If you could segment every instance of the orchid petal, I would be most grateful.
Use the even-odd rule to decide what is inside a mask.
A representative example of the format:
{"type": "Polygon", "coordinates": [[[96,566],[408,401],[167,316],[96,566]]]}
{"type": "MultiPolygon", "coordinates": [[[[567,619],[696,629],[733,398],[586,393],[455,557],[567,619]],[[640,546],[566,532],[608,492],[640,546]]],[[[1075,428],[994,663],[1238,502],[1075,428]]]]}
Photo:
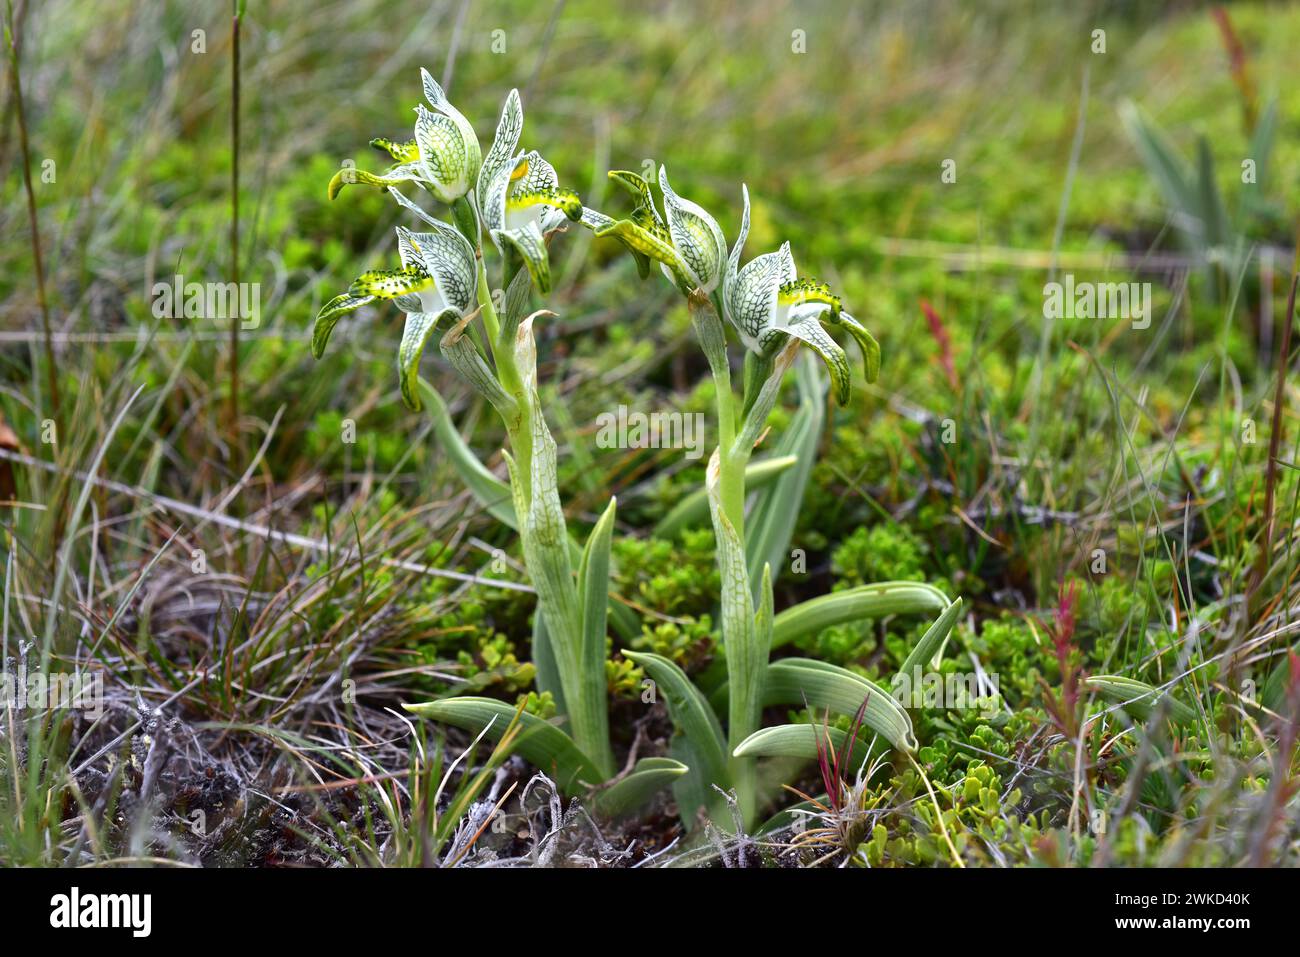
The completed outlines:
{"type": "Polygon", "coordinates": [[[317,315],[313,330],[311,347],[314,358],[319,359],[323,354],[334,327],[343,316],[371,302],[375,297],[370,295],[356,296],[349,294],[344,294],[335,297],[325,304],[317,315]]]}
{"type": "Polygon", "coordinates": [[[460,316],[455,309],[448,309],[438,314],[415,312],[407,314],[398,353],[398,367],[402,397],[405,404],[413,410],[419,410],[421,406],[416,387],[420,360],[429,339],[443,317],[454,321],[460,316]]]}
{"type": "Polygon", "coordinates": [[[696,203],[679,197],[670,186],[665,167],[661,166],[659,181],[663,195],[668,228],[672,243],[682,264],[694,287],[709,294],[718,286],[727,254],[725,238],[715,219],[696,203]]]}
{"type": "MultiPolygon", "coordinates": [[[[780,332],[784,332],[808,344],[822,359],[829,370],[834,387],[837,401],[841,406],[847,405],[850,397],[851,377],[845,352],[823,328],[816,319],[805,319],[793,322],[780,332]]],[[[780,334],[774,330],[771,335],[780,334]]]]}
{"type": "Polygon", "coordinates": [[[518,90],[512,89],[506,99],[492,145],[482,162],[477,185],[477,197],[480,208],[486,216],[488,194],[493,182],[501,171],[513,165],[513,160],[523,128],[523,112],[518,90]]]}
{"type": "Polygon", "coordinates": [[[503,244],[511,247],[519,254],[528,270],[533,283],[541,294],[550,292],[551,280],[549,259],[544,235],[538,223],[530,223],[522,228],[493,230],[491,235],[498,248],[503,248],[503,244]]]}

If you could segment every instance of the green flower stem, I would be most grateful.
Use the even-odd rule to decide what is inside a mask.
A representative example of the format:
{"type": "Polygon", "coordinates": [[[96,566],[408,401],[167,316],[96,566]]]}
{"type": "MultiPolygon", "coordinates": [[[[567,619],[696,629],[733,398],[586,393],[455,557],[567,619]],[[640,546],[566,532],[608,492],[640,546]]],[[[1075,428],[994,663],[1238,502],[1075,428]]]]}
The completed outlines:
{"type": "Polygon", "coordinates": [[[532,428],[529,420],[531,405],[515,358],[514,343],[499,343],[500,323],[492,297],[481,247],[477,251],[477,299],[497,377],[505,391],[516,400],[518,411],[516,420],[504,422],[520,475],[525,501],[530,500],[532,465],[532,428]]]}
{"type": "Polygon", "coordinates": [[[500,338],[501,324],[492,299],[481,255],[478,260],[477,297],[499,384],[514,400],[514,413],[503,417],[511,453],[510,476],[517,520],[529,576],[538,592],[538,613],[543,616],[553,647],[571,735],[580,752],[589,757],[602,777],[613,776],[614,762],[608,735],[607,693],[603,646],[599,657],[583,654],[583,625],[582,606],[570,554],[570,541],[555,480],[555,448],[541,412],[535,389],[535,372],[531,360],[531,326],[520,328],[515,342],[503,342],[500,338]]]}
{"type": "Polygon", "coordinates": [[[746,452],[739,454],[735,448],[736,428],[735,396],[732,388],[729,363],[726,355],[725,337],[718,312],[712,300],[699,289],[687,297],[692,319],[703,346],[715,385],[719,435],[720,465],[720,490],[724,511],[743,543],[744,539],[744,521],[745,471],[749,456],[746,452]]]}
{"type": "Polygon", "coordinates": [[[737,442],[736,397],[732,386],[723,327],[714,303],[698,290],[688,298],[692,320],[709,364],[715,385],[719,435],[716,494],[717,508],[713,516],[719,569],[722,581],[721,622],[731,692],[728,710],[728,773],[746,828],[757,819],[757,772],[755,758],[749,756],[735,757],[733,751],[759,728],[767,651],[766,643],[757,632],[744,546],[745,471],[752,451],[752,443],[737,442]]]}

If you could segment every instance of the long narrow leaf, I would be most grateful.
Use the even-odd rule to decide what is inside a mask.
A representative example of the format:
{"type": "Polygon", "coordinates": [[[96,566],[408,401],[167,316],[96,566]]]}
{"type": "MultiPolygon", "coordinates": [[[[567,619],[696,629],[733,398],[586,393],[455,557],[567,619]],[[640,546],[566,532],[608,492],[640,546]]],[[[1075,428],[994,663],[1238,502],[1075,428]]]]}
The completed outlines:
{"type": "Polygon", "coordinates": [[[591,531],[578,568],[579,601],[581,610],[582,634],[581,659],[584,673],[599,672],[603,684],[606,652],[607,618],[611,540],[616,510],[616,498],[611,497],[607,507],[591,531]]]}
{"type": "Polygon", "coordinates": [[[692,764],[692,771],[700,775],[706,785],[715,783],[725,787],[727,780],[727,763],[725,738],[718,719],[704,698],[681,669],[669,659],[653,653],[623,650],[623,656],[641,666],[662,694],[675,727],[688,739],[696,759],[692,764]]]}
{"type": "Polygon", "coordinates": [[[1119,105],[1121,120],[1142,161],[1164,196],[1166,202],[1178,213],[1185,217],[1195,216],[1198,205],[1185,161],[1179,156],[1163,131],[1150,120],[1129,100],[1119,105]]]}
{"type": "Polygon", "coordinates": [[[421,394],[432,415],[437,438],[459,476],[474,496],[495,518],[514,530],[518,527],[509,487],[488,470],[463,440],[452,421],[446,405],[439,393],[421,378],[418,382],[421,394]]]}
{"type": "Polygon", "coordinates": [[[805,354],[796,372],[801,404],[790,425],[781,436],[776,447],[776,454],[784,457],[792,455],[798,459],[795,467],[786,471],[771,485],[757,495],[746,522],[746,559],[752,586],[757,589],[764,563],[771,567],[774,581],[789,563],[791,541],[813,467],[824,427],[826,383],[811,355],[805,354]]]}
{"type": "Polygon", "coordinates": [[[926,669],[950,633],[962,609],[962,599],[959,597],[953,601],[931,625],[906,658],[892,682],[895,686],[917,668],[926,669]]]}
{"type": "Polygon", "coordinates": [[[867,703],[863,723],[878,733],[894,747],[907,751],[915,750],[917,746],[910,717],[887,690],[852,672],[828,663],[807,659],[782,659],[769,665],[764,690],[764,705],[807,705],[819,709],[829,709],[839,714],[855,715],[865,699],[867,703]]]}
{"type": "Polygon", "coordinates": [[[778,614],[774,622],[772,648],[778,648],[801,636],[814,633],[831,626],[864,619],[879,619],[890,615],[938,613],[948,608],[950,601],[939,588],[920,582],[896,581],[865,585],[821,596],[793,606],[778,614]]]}
{"type": "MultiPolygon", "coordinates": [[[[581,784],[595,784],[601,781],[602,776],[595,762],[585,755],[564,731],[534,715],[522,712],[519,716],[521,729],[512,750],[552,777],[561,788],[570,793],[578,791],[581,784]]],[[[516,707],[495,699],[475,697],[459,697],[417,704],[403,704],[408,712],[477,733],[487,728],[490,737],[499,738],[506,730],[516,713],[516,707]]]]}
{"type": "Polygon", "coordinates": [[[1173,698],[1168,693],[1138,680],[1120,676],[1106,675],[1096,675],[1085,678],[1085,683],[1108,699],[1120,703],[1124,710],[1139,720],[1147,720],[1163,699],[1167,698],[1170,718],[1177,724],[1190,724],[1196,720],[1196,712],[1189,706],[1173,698]]]}
{"type": "Polygon", "coordinates": [[[597,812],[606,817],[615,818],[627,815],[643,806],[660,790],[672,785],[689,772],[688,766],[679,761],[665,757],[652,757],[640,760],[630,774],[597,796],[595,802],[597,812]]]}
{"type": "MultiPolygon", "coordinates": [[[[777,726],[761,729],[748,737],[734,750],[737,757],[791,757],[814,760],[818,757],[818,735],[824,736],[823,743],[839,753],[848,737],[847,733],[837,728],[829,728],[805,724],[777,726]]],[[[848,759],[847,767],[854,771],[866,761],[870,752],[869,742],[857,738],[848,759]]]]}

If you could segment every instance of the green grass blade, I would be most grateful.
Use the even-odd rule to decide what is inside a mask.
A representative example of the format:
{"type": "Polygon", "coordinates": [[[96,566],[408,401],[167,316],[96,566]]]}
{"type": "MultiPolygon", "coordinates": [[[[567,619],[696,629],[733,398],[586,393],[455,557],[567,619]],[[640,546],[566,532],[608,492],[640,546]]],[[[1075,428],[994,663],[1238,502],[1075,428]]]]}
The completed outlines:
{"type": "Polygon", "coordinates": [[[639,760],[632,773],[598,795],[595,800],[595,808],[600,815],[610,818],[618,818],[636,811],[646,803],[660,790],[673,784],[689,772],[688,766],[679,761],[665,757],[652,757],[639,760]]]}
{"type": "Polygon", "coordinates": [[[719,721],[703,696],[679,667],[667,658],[652,653],[623,650],[622,655],[643,668],[662,694],[675,727],[686,737],[697,760],[692,763],[692,772],[700,776],[706,786],[715,783],[725,787],[728,779],[725,739],[719,721]]]}
{"type": "Polygon", "coordinates": [[[1196,713],[1194,709],[1153,686],[1131,678],[1109,675],[1097,675],[1086,678],[1084,683],[1110,700],[1122,704],[1125,711],[1138,720],[1147,720],[1164,698],[1168,698],[1169,716],[1175,723],[1184,724],[1195,723],[1196,713]]]}
{"type": "MultiPolygon", "coordinates": [[[[519,716],[519,733],[512,746],[512,750],[552,777],[558,786],[570,794],[578,790],[580,784],[598,784],[602,780],[596,763],[584,754],[564,731],[532,714],[521,712],[519,716]]],[[[403,704],[404,709],[414,714],[465,729],[476,734],[489,727],[488,734],[496,740],[504,734],[516,715],[516,707],[495,699],[476,697],[459,697],[417,704],[403,704]]]]}

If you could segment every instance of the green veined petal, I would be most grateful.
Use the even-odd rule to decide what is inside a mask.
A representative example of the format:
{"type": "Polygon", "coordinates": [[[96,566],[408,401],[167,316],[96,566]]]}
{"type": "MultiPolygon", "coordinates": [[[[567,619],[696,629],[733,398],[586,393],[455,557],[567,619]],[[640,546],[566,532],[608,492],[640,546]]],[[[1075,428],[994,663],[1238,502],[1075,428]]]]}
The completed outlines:
{"type": "Polygon", "coordinates": [[[742,193],[743,207],[741,221],[736,241],[731,250],[723,279],[723,301],[729,314],[731,310],[732,291],[738,277],[739,262],[748,234],[750,226],[750,202],[747,185],[742,184],[742,193]]]}
{"type": "Polygon", "coordinates": [[[651,217],[662,226],[664,222],[656,209],[648,180],[635,172],[620,170],[615,170],[608,173],[609,178],[626,189],[639,199],[639,205],[646,210],[651,217]]]}
{"type": "MultiPolygon", "coordinates": [[[[583,206],[581,214],[580,222],[598,236],[606,234],[605,231],[616,225],[616,220],[596,210],[583,206]]],[[[650,258],[638,250],[624,244],[635,261],[640,278],[644,280],[649,277],[650,263],[650,258]]]]}
{"type": "MultiPolygon", "coordinates": [[[[432,277],[446,302],[463,314],[468,310],[475,296],[477,279],[474,251],[467,240],[454,228],[436,220],[430,223],[431,231],[415,233],[398,226],[399,246],[404,242],[414,249],[418,262],[432,277]]],[[[404,257],[403,262],[410,265],[404,257]]]]}
{"type": "Polygon", "coordinates": [[[838,403],[842,406],[848,404],[851,391],[851,377],[846,355],[843,350],[823,328],[815,318],[809,318],[801,321],[792,322],[787,328],[781,331],[801,340],[814,349],[826,365],[830,374],[838,403]]]}
{"type": "Polygon", "coordinates": [[[509,230],[492,230],[492,237],[499,247],[504,243],[509,245],[519,254],[528,270],[533,283],[541,294],[550,292],[551,280],[548,254],[545,240],[537,224],[531,223],[522,228],[509,230]]]}
{"type": "Polygon", "coordinates": [[[342,316],[372,301],[376,297],[369,295],[356,296],[349,294],[344,294],[335,297],[325,304],[316,317],[312,338],[312,354],[317,359],[321,358],[333,329],[342,316]]]}
{"type": "Polygon", "coordinates": [[[761,351],[769,334],[774,329],[778,292],[784,267],[782,253],[782,251],[760,255],[744,266],[726,291],[725,311],[728,319],[740,335],[746,347],[752,351],[761,351]]]}
{"type": "Polygon", "coordinates": [[[417,386],[420,359],[430,337],[443,317],[454,318],[458,315],[455,310],[449,309],[438,315],[429,313],[417,312],[407,314],[398,353],[398,367],[402,397],[405,404],[413,410],[419,410],[422,406],[418,395],[417,386]]]}
{"type": "Polygon", "coordinates": [[[616,223],[614,219],[594,209],[584,206],[581,210],[579,222],[594,232],[608,228],[616,223]]]}
{"type": "Polygon", "coordinates": [[[578,221],[582,218],[583,208],[580,199],[574,191],[558,187],[530,190],[516,190],[511,192],[507,200],[507,210],[516,211],[540,205],[550,206],[561,210],[569,220],[578,221]]]}
{"type": "Polygon", "coordinates": [[[481,162],[481,148],[472,125],[464,115],[450,103],[441,87],[424,68],[420,68],[424,94],[430,105],[450,118],[457,128],[464,144],[467,162],[467,173],[470,181],[477,175],[481,162]]]}
{"type": "Polygon", "coordinates": [[[600,238],[609,237],[616,238],[632,251],[653,260],[672,266],[678,266],[678,260],[666,230],[661,227],[653,231],[629,219],[615,221],[612,225],[596,231],[595,235],[600,238]]]}
{"type": "Polygon", "coordinates": [[[399,163],[412,163],[419,159],[419,153],[415,138],[402,143],[383,137],[377,137],[369,140],[369,145],[386,153],[394,160],[399,163]]]}
{"type": "Polygon", "coordinates": [[[523,155],[512,170],[510,179],[512,192],[517,190],[527,192],[548,189],[558,186],[558,176],[553,166],[540,155],[535,149],[523,155]]]}
{"type": "Polygon", "coordinates": [[[417,118],[415,136],[422,164],[432,184],[432,191],[441,201],[449,203],[462,196],[471,188],[471,152],[462,132],[452,118],[428,111],[421,105],[416,105],[417,118]]]}
{"type": "Polygon", "coordinates": [[[660,184],[663,194],[671,241],[694,286],[710,294],[717,286],[721,278],[727,253],[725,239],[715,219],[698,204],[680,197],[674,192],[669,182],[665,167],[660,167],[660,184]]]}
{"type": "Polygon", "coordinates": [[[783,305],[792,306],[809,303],[827,305],[832,316],[838,316],[842,306],[840,298],[834,295],[826,283],[810,278],[798,278],[792,281],[782,283],[778,290],[778,302],[783,305]]]}
{"type": "Polygon", "coordinates": [[[480,210],[486,215],[488,191],[493,180],[501,170],[512,163],[522,130],[523,122],[523,113],[518,89],[512,89],[506,99],[492,145],[482,162],[477,185],[477,195],[480,210]]]}

